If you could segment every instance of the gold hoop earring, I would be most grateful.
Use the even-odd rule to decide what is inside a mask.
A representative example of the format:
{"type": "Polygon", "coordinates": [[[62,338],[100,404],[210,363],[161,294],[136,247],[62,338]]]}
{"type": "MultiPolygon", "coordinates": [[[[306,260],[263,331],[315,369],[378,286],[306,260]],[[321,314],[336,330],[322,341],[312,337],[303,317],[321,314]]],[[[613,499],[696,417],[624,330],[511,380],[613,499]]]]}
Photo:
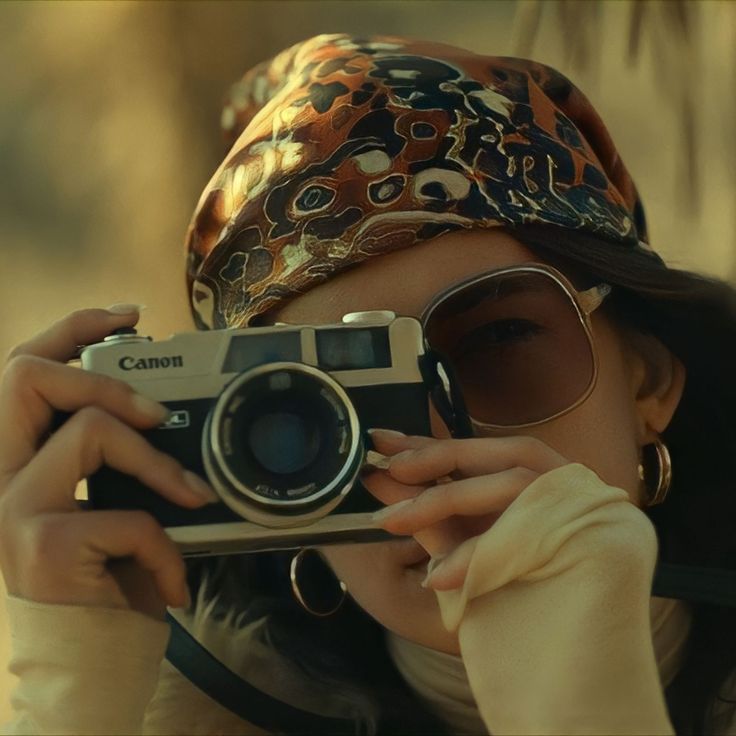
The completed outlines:
{"type": "Polygon", "coordinates": [[[644,461],[638,465],[639,478],[644,481],[648,491],[649,499],[646,506],[651,507],[663,503],[667,496],[671,486],[672,474],[672,468],[671,457],[667,447],[658,437],[653,443],[642,448],[642,453],[646,452],[653,452],[656,459],[657,469],[657,483],[654,491],[652,491],[652,484],[646,483],[647,472],[645,470],[644,461]]]}
{"type": "MultiPolygon", "coordinates": [[[[317,552],[315,548],[311,547],[303,547],[294,556],[291,561],[290,568],[290,579],[293,592],[296,599],[303,608],[311,614],[318,617],[327,617],[333,615],[342,605],[346,597],[347,591],[347,587],[342,580],[337,579],[341,591],[341,595],[340,599],[334,607],[327,611],[317,611],[308,604],[304,596],[298,583],[298,574],[300,566],[307,552],[317,552]]],[[[322,566],[326,568],[326,564],[322,561],[322,566]]],[[[323,560],[318,554],[318,559],[323,560]]]]}

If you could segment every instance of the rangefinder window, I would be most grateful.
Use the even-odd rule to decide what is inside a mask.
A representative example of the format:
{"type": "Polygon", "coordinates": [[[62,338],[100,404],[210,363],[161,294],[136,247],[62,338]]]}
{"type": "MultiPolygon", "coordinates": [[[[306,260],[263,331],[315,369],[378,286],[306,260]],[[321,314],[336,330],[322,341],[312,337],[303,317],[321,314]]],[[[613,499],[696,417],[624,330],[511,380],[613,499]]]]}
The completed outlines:
{"type": "Polygon", "coordinates": [[[388,334],[385,328],[373,329],[349,329],[319,330],[316,335],[317,350],[319,366],[328,370],[345,370],[375,368],[387,368],[391,366],[390,348],[388,334]]]}
{"type": "Polygon", "coordinates": [[[279,334],[269,333],[271,334],[234,336],[231,340],[223,368],[223,373],[241,372],[261,364],[284,361],[301,362],[301,337],[298,331],[279,334]]]}

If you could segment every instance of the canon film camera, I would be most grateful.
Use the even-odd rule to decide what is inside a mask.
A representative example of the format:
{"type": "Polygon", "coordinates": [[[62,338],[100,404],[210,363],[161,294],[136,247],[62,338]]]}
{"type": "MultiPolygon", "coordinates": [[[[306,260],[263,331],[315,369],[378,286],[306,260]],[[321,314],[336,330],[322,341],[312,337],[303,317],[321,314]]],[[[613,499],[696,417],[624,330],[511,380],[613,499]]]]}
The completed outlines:
{"type": "Polygon", "coordinates": [[[191,511],[168,501],[133,478],[105,466],[88,479],[88,509],[142,509],[152,513],[186,557],[293,548],[313,544],[377,541],[392,536],[372,523],[371,513],[382,505],[361,485],[359,474],[371,444],[365,428],[381,427],[430,436],[429,397],[450,417],[447,377],[437,359],[426,351],[421,325],[416,319],[382,311],[347,313],[340,324],[314,326],[279,324],[275,326],[182,333],[157,342],[130,329],[82,350],[81,367],[128,382],[136,391],[166,405],[172,413],[166,423],[142,434],[158,449],[173,456],[187,468],[207,479],[222,500],[191,511]]]}

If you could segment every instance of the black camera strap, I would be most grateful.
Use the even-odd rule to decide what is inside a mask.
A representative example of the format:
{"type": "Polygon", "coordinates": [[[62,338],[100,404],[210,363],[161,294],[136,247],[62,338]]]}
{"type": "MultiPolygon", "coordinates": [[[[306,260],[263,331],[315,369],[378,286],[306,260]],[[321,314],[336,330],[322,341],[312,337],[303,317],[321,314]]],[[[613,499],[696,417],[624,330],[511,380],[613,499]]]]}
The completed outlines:
{"type": "MultiPolygon", "coordinates": [[[[249,722],[272,733],[289,733],[320,736],[357,733],[355,721],[320,715],[295,707],[263,692],[233,672],[215,657],[186,630],[171,614],[167,612],[167,620],[172,630],[165,658],[185,677],[219,704],[249,722]]],[[[653,596],[682,599],[695,603],[736,607],[736,570],[731,570],[663,564],[656,569],[652,591],[653,596]]]]}
{"type": "Polygon", "coordinates": [[[319,736],[356,733],[356,723],[350,719],[334,718],[313,713],[293,706],[263,692],[235,673],[220,661],[167,611],[166,618],[171,627],[171,634],[166,652],[166,659],[186,678],[220,705],[252,724],[272,733],[288,733],[319,736]]]}
{"type": "Polygon", "coordinates": [[[690,602],[736,608],[736,570],[681,565],[666,563],[661,563],[656,567],[651,595],[660,597],[681,599],[690,602]]]}

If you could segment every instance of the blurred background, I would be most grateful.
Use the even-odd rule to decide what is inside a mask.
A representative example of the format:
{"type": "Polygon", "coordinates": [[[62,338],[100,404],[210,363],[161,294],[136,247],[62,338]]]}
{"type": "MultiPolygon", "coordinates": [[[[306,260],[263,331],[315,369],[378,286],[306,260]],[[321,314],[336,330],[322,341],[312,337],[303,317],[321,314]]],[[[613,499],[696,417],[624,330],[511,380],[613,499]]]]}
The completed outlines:
{"type": "MultiPolygon", "coordinates": [[[[230,84],[252,65],[305,38],[322,33],[394,34],[447,42],[482,53],[532,57],[558,68],[581,87],[601,114],[638,185],[647,210],[652,243],[669,264],[736,281],[736,5],[728,0],[577,0],[320,0],[283,0],[236,2],[4,2],[0,4],[0,245],[3,265],[0,271],[0,354],[75,308],[125,302],[146,304],[141,328],[158,339],[191,327],[184,286],[183,237],[198,196],[225,153],[219,132],[220,105],[230,84]]],[[[9,648],[3,609],[0,605],[0,724],[9,717],[10,676],[4,674],[9,648]]]]}

